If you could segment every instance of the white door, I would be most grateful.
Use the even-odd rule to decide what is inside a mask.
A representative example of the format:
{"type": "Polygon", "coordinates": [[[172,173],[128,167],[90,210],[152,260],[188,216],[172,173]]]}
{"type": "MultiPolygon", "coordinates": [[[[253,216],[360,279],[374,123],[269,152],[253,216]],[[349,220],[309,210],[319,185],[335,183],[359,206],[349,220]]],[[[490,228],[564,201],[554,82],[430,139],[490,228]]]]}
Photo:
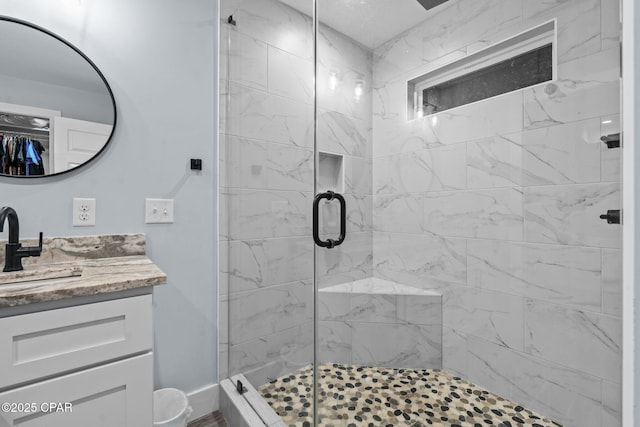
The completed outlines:
{"type": "Polygon", "coordinates": [[[75,167],[86,162],[98,153],[105,144],[112,130],[112,125],[108,125],[63,117],[54,117],[53,122],[53,139],[50,145],[52,163],[50,170],[54,173],[62,172],[75,167]]]}

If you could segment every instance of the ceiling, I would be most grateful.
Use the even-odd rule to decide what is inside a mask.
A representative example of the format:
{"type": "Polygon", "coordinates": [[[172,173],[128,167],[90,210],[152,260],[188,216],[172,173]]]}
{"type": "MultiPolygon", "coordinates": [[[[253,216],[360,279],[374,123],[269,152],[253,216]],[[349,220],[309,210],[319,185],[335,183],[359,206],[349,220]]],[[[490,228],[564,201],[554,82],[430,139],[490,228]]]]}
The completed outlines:
{"type": "MultiPolygon", "coordinates": [[[[368,48],[373,49],[426,19],[429,13],[417,0],[318,0],[318,14],[320,22],[352,38],[368,48]]],[[[310,16],[312,15],[312,0],[279,0],[282,2],[310,16]]],[[[438,1],[431,0],[427,3],[438,3],[438,1]]]]}

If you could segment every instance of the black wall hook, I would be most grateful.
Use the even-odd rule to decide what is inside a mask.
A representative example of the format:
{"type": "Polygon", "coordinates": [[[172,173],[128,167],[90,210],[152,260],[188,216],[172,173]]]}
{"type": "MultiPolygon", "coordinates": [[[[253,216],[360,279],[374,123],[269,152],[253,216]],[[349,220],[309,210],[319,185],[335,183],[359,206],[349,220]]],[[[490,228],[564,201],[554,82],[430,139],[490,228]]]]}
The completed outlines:
{"type": "Polygon", "coordinates": [[[202,170],[202,159],[190,159],[190,169],[199,171],[202,170]]]}

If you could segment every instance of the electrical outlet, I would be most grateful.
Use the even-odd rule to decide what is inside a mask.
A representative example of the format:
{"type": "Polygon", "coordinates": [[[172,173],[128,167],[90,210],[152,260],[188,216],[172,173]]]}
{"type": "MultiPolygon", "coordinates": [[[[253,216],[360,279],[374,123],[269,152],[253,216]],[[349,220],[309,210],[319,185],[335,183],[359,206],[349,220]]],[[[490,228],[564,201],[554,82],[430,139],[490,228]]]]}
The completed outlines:
{"type": "Polygon", "coordinates": [[[174,199],[145,199],[145,223],[149,224],[154,223],[174,223],[174,199]]]}
{"type": "Polygon", "coordinates": [[[75,226],[96,226],[96,199],[80,198],[73,198],[72,225],[75,226]]]}

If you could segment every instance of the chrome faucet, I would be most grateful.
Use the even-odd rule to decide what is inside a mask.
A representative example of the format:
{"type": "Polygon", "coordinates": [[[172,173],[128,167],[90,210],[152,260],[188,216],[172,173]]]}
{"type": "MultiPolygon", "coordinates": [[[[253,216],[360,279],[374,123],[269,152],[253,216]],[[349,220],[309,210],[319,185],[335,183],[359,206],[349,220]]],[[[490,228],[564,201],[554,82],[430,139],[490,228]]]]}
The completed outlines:
{"type": "Polygon", "coordinates": [[[23,247],[19,242],[19,222],[17,213],[12,207],[4,207],[0,209],[0,232],[3,231],[5,221],[8,220],[9,226],[8,232],[9,234],[8,243],[6,244],[4,272],[16,271],[23,270],[22,261],[24,257],[40,256],[42,251],[43,233],[39,233],[39,247],[23,247]]]}

